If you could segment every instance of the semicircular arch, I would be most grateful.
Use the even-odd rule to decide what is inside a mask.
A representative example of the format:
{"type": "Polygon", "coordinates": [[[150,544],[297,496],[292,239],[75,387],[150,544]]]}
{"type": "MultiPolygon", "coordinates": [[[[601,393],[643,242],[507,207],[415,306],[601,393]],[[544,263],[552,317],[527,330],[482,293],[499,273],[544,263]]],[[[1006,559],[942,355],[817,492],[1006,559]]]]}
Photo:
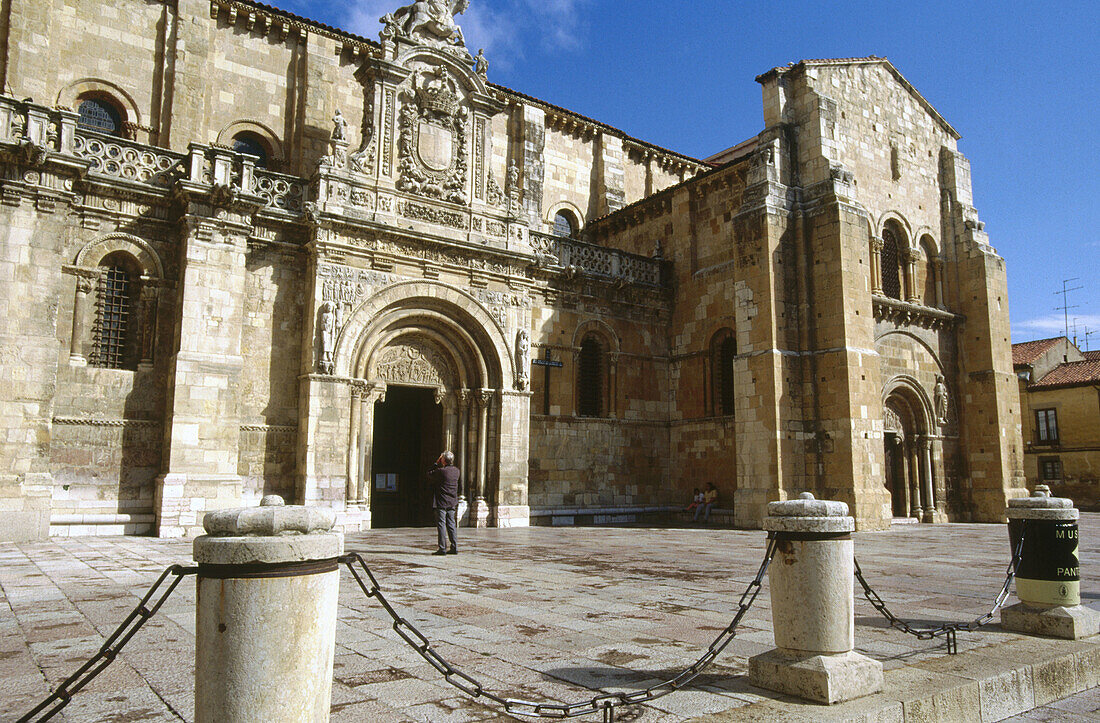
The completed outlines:
{"type": "Polygon", "coordinates": [[[78,253],[74,262],[77,267],[90,268],[97,267],[101,260],[109,254],[118,251],[125,251],[134,257],[140,265],[145,276],[160,279],[164,277],[163,265],[157,253],[149,243],[138,237],[124,233],[112,233],[87,243],[78,253]]]}
{"type": "Polygon", "coordinates": [[[504,331],[499,322],[474,297],[455,287],[433,281],[405,281],[386,287],[365,300],[350,314],[337,339],[334,360],[336,374],[351,376],[366,373],[372,354],[378,347],[380,340],[398,338],[402,329],[411,330],[419,328],[431,329],[435,338],[451,336],[449,344],[457,359],[464,360],[464,367],[477,370],[486,386],[503,388],[505,372],[516,373],[504,331]]]}
{"type": "Polygon", "coordinates": [[[917,418],[913,420],[918,427],[917,431],[926,434],[935,429],[933,422],[935,418],[932,402],[918,380],[908,374],[899,374],[890,378],[883,387],[882,396],[882,402],[884,411],[893,397],[901,397],[917,418]]]}
{"type": "Polygon", "coordinates": [[[617,353],[620,351],[620,344],[618,336],[612,327],[604,321],[600,319],[590,319],[578,325],[573,335],[572,344],[573,348],[579,348],[585,337],[589,334],[594,332],[608,343],[608,352],[617,353]]]}

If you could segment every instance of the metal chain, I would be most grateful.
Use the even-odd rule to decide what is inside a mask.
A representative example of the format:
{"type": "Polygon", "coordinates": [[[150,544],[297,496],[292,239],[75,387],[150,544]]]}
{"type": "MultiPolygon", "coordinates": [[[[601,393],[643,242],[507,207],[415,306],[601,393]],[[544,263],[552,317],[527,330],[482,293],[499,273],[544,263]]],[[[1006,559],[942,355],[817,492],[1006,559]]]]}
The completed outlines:
{"type": "Polygon", "coordinates": [[[68,704],[71,698],[114,661],[121,650],[144,624],[149,619],[156,614],[184,577],[197,573],[199,568],[173,565],[164,570],[156,581],[130,614],[106,640],[96,654],[63,682],[53,693],[28,713],[19,719],[17,723],[29,723],[49,720],[68,704]],[[173,580],[150,608],[148,604],[158,590],[171,575],[173,580]]]}
{"type": "Polygon", "coordinates": [[[501,696],[487,691],[479,680],[453,666],[435,651],[427,637],[398,613],[386,598],[373,574],[360,554],[352,553],[341,557],[339,561],[347,566],[359,586],[368,597],[377,599],[393,619],[393,630],[441,674],[447,682],[473,698],[485,698],[502,706],[509,714],[532,717],[565,719],[591,714],[602,713],[605,721],[613,721],[614,709],[619,706],[642,704],[667,695],[689,684],[705,670],[724,650],[735,637],[737,628],[759,594],[764,576],[775,553],[776,541],[770,534],[766,552],[755,579],[750,583],[740,598],[737,612],[728,626],[719,634],[700,658],[673,678],[634,693],[613,693],[597,695],[590,699],[570,704],[529,701],[501,696]],[[369,582],[369,587],[354,564],[359,565],[369,582]]]}
{"type": "Polygon", "coordinates": [[[1006,579],[990,611],[972,621],[944,623],[934,627],[918,627],[899,618],[890,611],[883,600],[867,583],[857,560],[855,560],[855,575],[863,589],[864,595],[873,607],[883,615],[891,627],[922,640],[928,640],[942,636],[947,636],[949,653],[954,654],[957,650],[955,635],[958,631],[972,632],[989,623],[1006,601],[1022,555],[1024,539],[1022,533],[1006,572],[1006,579]]]}

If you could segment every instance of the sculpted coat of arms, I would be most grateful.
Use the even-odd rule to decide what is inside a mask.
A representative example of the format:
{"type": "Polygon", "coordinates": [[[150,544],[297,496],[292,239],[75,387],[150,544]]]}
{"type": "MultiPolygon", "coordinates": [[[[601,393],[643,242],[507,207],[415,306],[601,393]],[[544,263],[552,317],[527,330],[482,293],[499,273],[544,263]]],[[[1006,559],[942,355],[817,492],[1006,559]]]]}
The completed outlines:
{"type": "Polygon", "coordinates": [[[413,74],[410,87],[403,96],[404,104],[401,112],[399,147],[400,155],[398,189],[407,192],[460,204],[467,203],[466,189],[468,172],[467,110],[462,104],[456,82],[441,65],[432,70],[418,70],[413,74]]]}

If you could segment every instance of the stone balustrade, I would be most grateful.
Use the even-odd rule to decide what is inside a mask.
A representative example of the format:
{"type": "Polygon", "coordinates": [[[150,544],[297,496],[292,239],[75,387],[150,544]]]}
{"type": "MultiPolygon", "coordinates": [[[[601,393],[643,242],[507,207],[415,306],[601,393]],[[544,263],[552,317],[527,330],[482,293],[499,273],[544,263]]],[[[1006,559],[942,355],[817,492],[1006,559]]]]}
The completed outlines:
{"type": "Polygon", "coordinates": [[[531,247],[537,258],[545,265],[581,275],[600,277],[653,287],[662,286],[661,261],[643,256],[567,238],[531,231],[531,247]]]}

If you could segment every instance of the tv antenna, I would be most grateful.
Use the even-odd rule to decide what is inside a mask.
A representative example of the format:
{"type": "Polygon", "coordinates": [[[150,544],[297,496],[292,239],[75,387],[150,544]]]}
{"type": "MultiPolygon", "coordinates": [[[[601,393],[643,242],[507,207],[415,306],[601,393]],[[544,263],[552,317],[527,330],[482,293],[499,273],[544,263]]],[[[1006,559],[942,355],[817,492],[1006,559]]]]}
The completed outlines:
{"type": "Polygon", "coordinates": [[[1070,292],[1083,289],[1083,285],[1071,288],[1067,286],[1071,282],[1079,280],[1079,277],[1072,278],[1063,280],[1063,290],[1055,292],[1055,295],[1061,295],[1063,298],[1063,305],[1059,307],[1055,307],[1054,311],[1062,310],[1064,313],[1064,320],[1065,324],[1064,329],[1065,337],[1069,339],[1069,318],[1068,313],[1070,309],[1077,309],[1079,305],[1072,305],[1068,304],[1069,294],[1070,292]]]}

